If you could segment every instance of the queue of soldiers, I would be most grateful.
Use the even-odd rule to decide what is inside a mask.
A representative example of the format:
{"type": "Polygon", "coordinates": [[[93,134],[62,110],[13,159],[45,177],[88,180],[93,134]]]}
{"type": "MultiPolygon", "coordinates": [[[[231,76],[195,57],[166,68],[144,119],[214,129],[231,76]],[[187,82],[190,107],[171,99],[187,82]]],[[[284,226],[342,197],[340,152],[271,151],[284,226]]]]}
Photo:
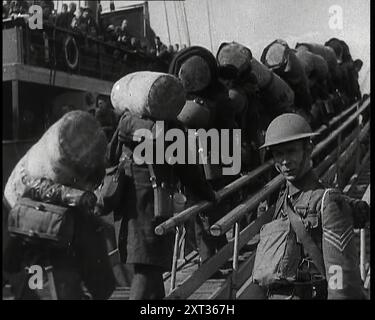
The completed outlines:
{"type": "MultiPolygon", "coordinates": [[[[26,299],[36,294],[26,286],[28,276],[23,269],[32,264],[52,265],[55,276],[53,282],[59,299],[83,299],[85,286],[93,299],[108,299],[115,288],[117,272],[113,257],[118,246],[121,262],[134,267],[129,299],[161,299],[165,296],[163,274],[171,268],[173,249],[173,234],[159,236],[154,233],[155,226],[171,217],[176,210],[173,200],[181,192],[187,200],[186,206],[200,200],[218,202],[217,192],[239,176],[224,176],[210,160],[205,164],[156,164],[155,159],[146,165],[137,162],[135,150],[142,141],[136,138],[138,128],[152,131],[151,146],[156,138],[156,121],[163,121],[168,129],[241,129],[241,156],[242,172],[252,171],[271,154],[277,171],[285,177],[286,182],[272,211],[267,211],[271,222],[261,232],[253,275],[253,285],[248,291],[247,298],[276,298],[329,299],[363,298],[352,228],[362,226],[367,219],[368,209],[363,203],[343,197],[340,192],[326,189],[313,174],[311,155],[313,130],[361,97],[358,84],[359,60],[354,61],[345,42],[332,38],[324,45],[302,43],[292,50],[284,40],[276,40],[266,47],[259,62],[254,58],[250,49],[236,42],[222,43],[215,57],[209,50],[197,45],[181,50],[173,57],[168,73],[138,72],[127,75],[114,84],[111,95],[112,105],[121,115],[114,133],[106,138],[97,122],[85,111],[73,111],[66,114],[50,128],[36,145],[20,160],[9,179],[4,191],[3,212],[7,212],[10,236],[5,254],[5,268],[17,299],[26,299]],[[60,214],[73,216],[74,233],[62,238],[59,233],[68,228],[61,223],[49,228],[56,219],[56,208],[38,210],[43,202],[70,209],[60,214]],[[121,223],[119,238],[110,240],[101,218],[111,212],[121,223]],[[341,266],[343,284],[335,289],[328,286],[331,266],[341,266]],[[42,220],[47,219],[47,224],[30,234],[24,231],[42,220]],[[43,212],[48,217],[31,220],[28,210],[43,212]],[[41,241],[27,241],[36,233],[41,241]],[[271,243],[279,243],[278,249],[266,247],[271,243]],[[59,249],[49,243],[60,244],[59,249]]],[[[200,259],[202,265],[228,242],[226,236],[214,237],[208,232],[211,225],[226,214],[229,207],[242,199],[232,199],[196,216],[188,232],[193,233],[200,259]]],[[[261,181],[244,189],[245,197],[262,186],[261,181]]],[[[196,140],[187,142],[186,151],[191,152],[191,143],[196,145],[196,140]]]]}

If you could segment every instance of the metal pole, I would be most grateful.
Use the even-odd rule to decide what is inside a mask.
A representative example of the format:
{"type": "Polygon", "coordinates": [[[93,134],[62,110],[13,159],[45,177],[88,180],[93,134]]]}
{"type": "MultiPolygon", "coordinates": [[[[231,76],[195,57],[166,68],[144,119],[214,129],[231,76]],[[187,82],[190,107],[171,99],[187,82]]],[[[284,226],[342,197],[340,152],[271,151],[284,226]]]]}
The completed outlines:
{"type": "Polygon", "coordinates": [[[340,159],[341,151],[342,134],[340,133],[338,136],[337,141],[338,145],[337,154],[336,173],[336,184],[338,188],[341,188],[341,168],[339,160],[340,159]]]}
{"type": "Polygon", "coordinates": [[[49,41],[48,36],[46,32],[43,32],[44,48],[44,57],[45,63],[49,63],[50,59],[49,54],[49,41]]]}
{"type": "MultiPolygon", "coordinates": [[[[366,279],[366,274],[365,265],[366,259],[365,261],[366,255],[366,232],[365,228],[364,228],[360,230],[360,270],[361,278],[364,282],[366,279]]],[[[363,201],[366,201],[370,206],[370,185],[369,185],[366,190],[364,195],[362,198],[363,201]]]]}
{"type": "Polygon", "coordinates": [[[208,21],[209,34],[210,40],[211,50],[213,53],[213,42],[212,37],[211,24],[210,13],[209,4],[209,0],[206,0],[207,11],[208,21]]]}
{"type": "Polygon", "coordinates": [[[179,259],[185,260],[185,253],[186,235],[186,229],[184,225],[182,225],[182,232],[179,241],[179,246],[178,244],[179,252],[179,259]]]}
{"type": "Polygon", "coordinates": [[[53,267],[54,266],[50,265],[45,268],[45,271],[46,269],[49,285],[49,287],[52,301],[53,300],[58,300],[57,290],[56,289],[54,277],[53,272],[53,267]]]}
{"type": "Polygon", "coordinates": [[[364,282],[364,288],[368,290],[370,289],[370,267],[366,276],[366,278],[364,282]]]}
{"type": "Polygon", "coordinates": [[[182,2],[183,9],[185,22],[186,26],[187,35],[188,47],[192,46],[191,45],[190,36],[188,22],[186,13],[185,4],[186,3],[182,2]]]}
{"type": "Polygon", "coordinates": [[[174,290],[176,281],[177,263],[178,257],[178,251],[180,235],[180,230],[178,225],[176,228],[174,247],[173,258],[172,264],[171,279],[170,292],[172,292],[174,290]]]}
{"type": "Polygon", "coordinates": [[[165,12],[166,18],[167,29],[168,35],[169,45],[171,45],[171,40],[170,33],[169,24],[167,10],[166,4],[165,0],[163,1],[164,5],[165,12]]]}
{"type": "Polygon", "coordinates": [[[236,222],[235,225],[234,247],[233,250],[233,268],[231,282],[231,299],[235,300],[236,299],[237,287],[237,280],[238,264],[239,244],[239,235],[240,231],[239,222],[236,222]]]}
{"type": "Polygon", "coordinates": [[[148,1],[145,1],[145,3],[143,7],[143,17],[144,31],[143,35],[146,40],[147,36],[147,32],[148,18],[148,1]]]}
{"type": "Polygon", "coordinates": [[[365,281],[366,275],[365,270],[365,266],[366,248],[366,231],[364,228],[360,230],[360,270],[361,278],[364,282],[365,281]]]}
{"type": "Polygon", "coordinates": [[[19,120],[20,122],[19,113],[19,83],[17,80],[13,80],[12,83],[12,118],[13,126],[12,124],[13,134],[13,139],[18,141],[19,137],[19,120]]]}
{"type": "MultiPolygon", "coordinates": [[[[360,156],[360,147],[359,134],[361,130],[362,124],[362,115],[359,115],[358,117],[358,121],[357,125],[358,125],[356,132],[357,130],[357,137],[356,154],[355,172],[357,174],[358,174],[360,169],[360,165],[361,161],[360,156]]],[[[359,105],[357,108],[358,111],[359,107],[359,105]]]]}
{"type": "Polygon", "coordinates": [[[179,20],[176,4],[176,2],[172,3],[174,4],[174,8],[176,19],[177,27],[178,35],[179,43],[180,47],[182,45],[181,34],[180,29],[179,20]]]}

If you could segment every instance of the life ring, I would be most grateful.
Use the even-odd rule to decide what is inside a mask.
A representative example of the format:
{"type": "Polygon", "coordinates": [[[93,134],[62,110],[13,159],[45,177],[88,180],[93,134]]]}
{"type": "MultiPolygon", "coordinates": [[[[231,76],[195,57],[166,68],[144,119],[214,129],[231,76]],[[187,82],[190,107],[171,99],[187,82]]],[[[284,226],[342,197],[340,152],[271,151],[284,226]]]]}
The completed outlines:
{"type": "Polygon", "coordinates": [[[73,36],[67,36],[64,41],[64,56],[66,64],[67,65],[69,69],[73,70],[77,69],[79,61],[79,50],[77,44],[73,36]]]}

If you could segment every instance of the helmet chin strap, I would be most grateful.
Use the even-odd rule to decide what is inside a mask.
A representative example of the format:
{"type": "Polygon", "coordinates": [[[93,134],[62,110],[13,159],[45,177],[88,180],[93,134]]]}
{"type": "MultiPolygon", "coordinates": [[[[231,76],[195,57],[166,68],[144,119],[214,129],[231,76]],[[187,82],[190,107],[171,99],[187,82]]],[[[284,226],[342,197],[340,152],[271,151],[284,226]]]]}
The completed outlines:
{"type": "MultiPolygon", "coordinates": [[[[297,179],[297,180],[305,174],[306,172],[310,170],[312,166],[310,164],[310,159],[307,167],[308,154],[307,149],[308,148],[304,147],[303,157],[301,163],[301,165],[297,171],[296,175],[297,179]]],[[[275,165],[275,169],[280,173],[282,174],[280,166],[277,162],[275,165]]]]}
{"type": "Polygon", "coordinates": [[[281,174],[282,173],[280,167],[278,163],[275,164],[275,169],[281,174]]]}

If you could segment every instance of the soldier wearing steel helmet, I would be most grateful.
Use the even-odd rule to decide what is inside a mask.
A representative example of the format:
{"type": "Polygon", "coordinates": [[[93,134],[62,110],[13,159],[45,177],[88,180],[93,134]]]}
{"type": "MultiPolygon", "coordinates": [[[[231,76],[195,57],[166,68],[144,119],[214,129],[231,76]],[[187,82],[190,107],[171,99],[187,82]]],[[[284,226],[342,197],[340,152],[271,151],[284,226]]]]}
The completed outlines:
{"type": "Polygon", "coordinates": [[[276,169],[286,180],[280,192],[275,206],[268,212],[271,221],[262,227],[252,275],[252,283],[247,289],[243,298],[294,299],[364,299],[353,229],[356,223],[352,203],[337,190],[326,189],[315,174],[312,167],[312,153],[313,147],[310,138],[315,135],[306,121],[300,115],[287,113],[279,116],[272,121],[267,130],[264,145],[260,148],[267,148],[272,154],[276,169]]]}

